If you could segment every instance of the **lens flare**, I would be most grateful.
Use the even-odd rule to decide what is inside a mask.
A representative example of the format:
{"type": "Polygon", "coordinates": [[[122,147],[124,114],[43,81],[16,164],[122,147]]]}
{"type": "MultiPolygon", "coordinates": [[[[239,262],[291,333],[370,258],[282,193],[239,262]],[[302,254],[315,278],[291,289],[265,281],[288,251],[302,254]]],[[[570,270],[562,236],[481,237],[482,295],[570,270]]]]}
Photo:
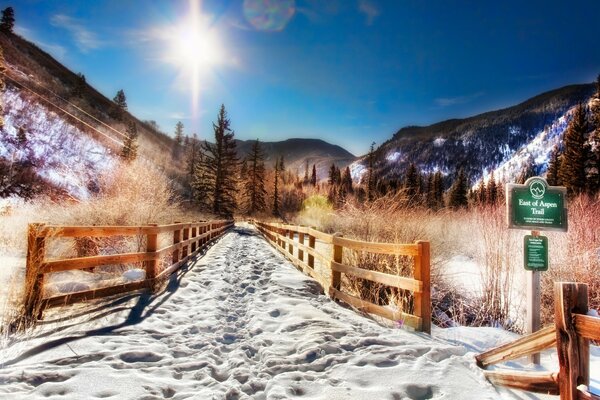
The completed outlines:
{"type": "Polygon", "coordinates": [[[295,0],[244,0],[243,6],[244,16],[251,25],[258,30],[265,31],[282,31],[287,25],[295,13],[295,0]]]}

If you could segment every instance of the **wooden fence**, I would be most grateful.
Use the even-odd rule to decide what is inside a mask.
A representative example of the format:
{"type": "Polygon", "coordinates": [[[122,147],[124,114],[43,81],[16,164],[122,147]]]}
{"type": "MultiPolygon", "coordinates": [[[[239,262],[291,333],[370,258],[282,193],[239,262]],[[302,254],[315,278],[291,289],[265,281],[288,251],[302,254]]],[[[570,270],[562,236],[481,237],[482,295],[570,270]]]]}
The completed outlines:
{"type": "Polygon", "coordinates": [[[194,256],[211,241],[217,238],[233,225],[233,221],[217,220],[203,222],[177,223],[166,225],[126,226],[55,226],[40,224],[29,224],[26,272],[26,283],[24,303],[26,316],[41,318],[45,309],[114,295],[144,289],[154,290],[158,281],[169,276],[194,256]],[[143,262],[146,277],[142,280],[44,298],[45,274],[71,270],[90,269],[97,266],[126,264],[143,262]],[[131,236],[145,237],[146,247],[144,252],[98,255],[65,259],[45,259],[49,240],[60,238],[81,238],[120,237],[131,236]],[[158,249],[158,234],[172,233],[172,244],[158,249]],[[159,261],[165,256],[170,257],[167,266],[159,272],[159,261]]]}
{"type": "Polygon", "coordinates": [[[419,241],[413,244],[397,244],[365,242],[344,238],[337,234],[333,235],[324,233],[312,228],[302,226],[267,223],[253,221],[262,234],[295,265],[307,274],[320,281],[320,276],[315,270],[315,257],[330,269],[331,277],[329,282],[321,282],[323,286],[329,286],[329,295],[365,312],[378,315],[394,321],[401,320],[405,324],[423,332],[431,333],[430,266],[430,243],[425,241],[419,241]],[[341,286],[341,273],[392,287],[407,290],[413,292],[414,306],[413,314],[393,310],[367,301],[343,292],[341,286]],[[413,257],[414,263],[413,279],[343,264],[343,249],[378,254],[413,257]],[[330,254],[324,254],[316,249],[317,240],[332,247],[330,254]]]}
{"type": "Polygon", "coordinates": [[[557,282],[554,287],[555,315],[555,326],[551,326],[507,344],[481,354],[476,357],[478,365],[482,368],[501,362],[509,361],[539,352],[544,349],[556,346],[558,355],[559,372],[538,372],[507,370],[484,371],[485,376],[494,384],[540,393],[559,394],[561,400],[600,400],[600,396],[590,393],[585,387],[577,388],[581,385],[589,386],[589,340],[600,341],[600,318],[586,315],[588,311],[588,292],[586,284],[557,282]]]}

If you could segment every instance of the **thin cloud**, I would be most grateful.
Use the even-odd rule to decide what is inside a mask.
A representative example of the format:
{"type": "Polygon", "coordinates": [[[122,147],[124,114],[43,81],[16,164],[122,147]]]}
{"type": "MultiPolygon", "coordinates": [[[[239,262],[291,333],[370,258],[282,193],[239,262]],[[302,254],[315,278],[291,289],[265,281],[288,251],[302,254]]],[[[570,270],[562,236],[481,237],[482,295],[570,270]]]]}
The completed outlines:
{"type": "Polygon", "coordinates": [[[67,30],[72,36],[78,48],[84,53],[85,53],[98,48],[105,44],[99,39],[95,33],[87,29],[80,20],[73,18],[63,14],[56,14],[51,17],[50,21],[53,26],[67,30]]]}
{"type": "Polygon", "coordinates": [[[368,0],[359,0],[358,7],[360,12],[366,16],[366,25],[371,27],[376,17],[380,16],[380,10],[372,1],[368,0]]]}
{"type": "Polygon", "coordinates": [[[484,92],[480,92],[472,94],[462,96],[452,97],[448,97],[436,98],[434,101],[437,106],[442,107],[448,107],[468,103],[484,95],[484,92]]]}

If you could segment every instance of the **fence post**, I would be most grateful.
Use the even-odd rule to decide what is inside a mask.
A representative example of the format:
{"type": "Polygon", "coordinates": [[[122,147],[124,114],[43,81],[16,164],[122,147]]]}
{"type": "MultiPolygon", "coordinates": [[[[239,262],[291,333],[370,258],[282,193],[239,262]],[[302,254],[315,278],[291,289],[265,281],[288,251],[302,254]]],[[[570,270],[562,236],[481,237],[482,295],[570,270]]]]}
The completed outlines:
{"type": "MultiPolygon", "coordinates": [[[[186,242],[189,238],[190,228],[185,226],[182,230],[182,241],[186,242]]],[[[185,244],[182,249],[182,259],[186,260],[187,262],[187,258],[189,254],[189,248],[190,248],[189,244],[185,244]]]]}
{"type": "MultiPolygon", "coordinates": [[[[343,259],[343,247],[337,244],[335,239],[343,236],[337,233],[333,235],[332,256],[332,262],[341,263],[343,259]]],[[[331,272],[331,276],[330,287],[337,290],[341,290],[341,272],[333,270],[332,263],[330,263],[331,272]]]]}
{"type": "Polygon", "coordinates": [[[587,314],[588,308],[588,296],[587,285],[581,283],[555,282],[554,287],[555,317],[557,344],[557,350],[559,362],[559,372],[558,376],[560,397],[561,400],[574,400],[578,399],[577,385],[589,385],[589,340],[577,335],[573,321],[573,314],[587,314]]]}
{"type": "MultiPolygon", "coordinates": [[[[314,270],[314,255],[310,253],[308,255],[308,266],[314,270]]],[[[309,233],[309,247],[314,250],[315,248],[315,237],[309,233]]],[[[311,227],[308,229],[316,229],[315,227],[311,227]]]]}
{"type": "MultiPolygon", "coordinates": [[[[158,246],[158,233],[147,233],[147,237],[146,252],[150,253],[154,253],[154,258],[145,262],[146,279],[148,286],[150,290],[155,290],[155,280],[159,261],[158,256],[156,253],[158,246]]],[[[157,224],[149,224],[150,227],[157,227],[157,224]]]]}
{"type": "Polygon", "coordinates": [[[421,331],[431,335],[431,303],[430,280],[430,243],[426,241],[417,241],[416,244],[418,248],[418,254],[415,258],[414,263],[414,279],[422,282],[422,293],[414,293],[414,314],[422,319],[421,331]]]}
{"type": "MultiPolygon", "coordinates": [[[[195,239],[197,236],[197,227],[194,222],[193,228],[192,226],[191,231],[191,235],[192,239],[195,239]]],[[[194,255],[197,249],[197,244],[195,240],[194,240],[191,245],[191,254],[194,255]]]]}
{"type": "Polygon", "coordinates": [[[302,262],[304,262],[304,252],[300,246],[304,245],[304,233],[300,232],[298,234],[299,239],[298,240],[299,244],[298,251],[298,259],[302,262]]]}
{"type": "MultiPolygon", "coordinates": [[[[181,240],[181,230],[176,228],[173,232],[173,243],[174,245],[178,244],[181,240]]],[[[173,252],[172,263],[173,264],[175,264],[179,262],[180,258],[180,250],[176,247],[173,252]]],[[[176,220],[175,224],[180,224],[181,222],[176,220]]]]}
{"type": "Polygon", "coordinates": [[[26,263],[26,273],[24,294],[25,296],[24,303],[25,317],[32,319],[41,316],[40,302],[42,298],[44,282],[44,274],[40,274],[40,269],[45,257],[45,236],[38,236],[44,225],[41,223],[31,223],[28,227],[28,243],[26,263]]]}
{"type": "MultiPolygon", "coordinates": [[[[288,236],[291,241],[295,240],[294,239],[295,234],[294,230],[290,229],[288,230],[289,234],[288,236]]],[[[288,246],[288,251],[293,257],[293,253],[294,247],[292,243],[289,243],[288,246]]]]}

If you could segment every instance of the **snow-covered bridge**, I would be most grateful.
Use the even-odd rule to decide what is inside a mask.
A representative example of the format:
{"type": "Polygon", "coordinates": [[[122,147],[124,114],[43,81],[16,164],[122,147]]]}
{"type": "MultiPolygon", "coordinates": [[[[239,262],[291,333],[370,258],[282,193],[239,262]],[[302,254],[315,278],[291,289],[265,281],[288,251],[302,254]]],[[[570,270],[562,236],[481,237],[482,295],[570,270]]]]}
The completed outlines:
{"type": "Polygon", "coordinates": [[[286,398],[341,399],[494,399],[500,396],[474,367],[472,358],[464,348],[423,334],[385,327],[337,304],[321,293],[320,285],[297,270],[275,250],[252,227],[238,227],[228,233],[200,259],[172,277],[166,291],[159,295],[146,294],[130,296],[128,301],[59,324],[45,323],[29,339],[5,348],[2,354],[3,367],[0,371],[0,398],[103,398],[134,399],[168,398],[227,399],[282,399],[286,398]]]}

